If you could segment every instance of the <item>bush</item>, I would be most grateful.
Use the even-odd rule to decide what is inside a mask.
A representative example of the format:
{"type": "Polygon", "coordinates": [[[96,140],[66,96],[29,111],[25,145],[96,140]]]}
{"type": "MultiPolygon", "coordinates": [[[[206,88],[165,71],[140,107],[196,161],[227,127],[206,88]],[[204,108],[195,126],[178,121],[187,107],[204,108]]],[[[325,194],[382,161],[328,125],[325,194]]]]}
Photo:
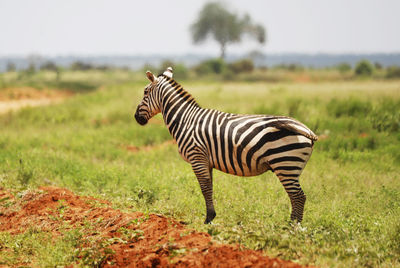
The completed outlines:
{"type": "Polygon", "coordinates": [[[362,61],[358,62],[355,68],[355,74],[358,76],[365,76],[363,77],[371,76],[373,72],[373,65],[367,60],[360,60],[362,61]]]}
{"type": "Polygon", "coordinates": [[[229,69],[233,71],[234,73],[251,72],[254,70],[254,64],[252,60],[250,59],[243,59],[231,63],[228,65],[229,69]]]}
{"type": "Polygon", "coordinates": [[[159,69],[158,69],[160,74],[162,74],[168,67],[172,67],[173,69],[173,78],[178,80],[182,79],[186,79],[188,77],[188,73],[189,73],[188,69],[184,64],[180,63],[175,64],[171,61],[170,60],[166,60],[162,62],[159,69]]]}
{"type": "Polygon", "coordinates": [[[198,75],[217,74],[222,74],[226,68],[226,64],[224,60],[222,59],[211,59],[202,62],[194,68],[194,70],[198,75]]]}
{"type": "Polygon", "coordinates": [[[54,72],[58,71],[58,67],[54,62],[48,61],[46,62],[40,66],[40,70],[41,70],[56,71],[54,72]]]}
{"type": "Polygon", "coordinates": [[[7,65],[7,66],[6,68],[7,72],[12,72],[16,71],[16,65],[12,62],[8,62],[7,65]]]}
{"type": "Polygon", "coordinates": [[[290,63],[292,64],[280,64],[275,66],[275,69],[278,69],[285,70],[293,72],[302,71],[304,70],[304,67],[302,65],[294,63],[290,63]]]}
{"type": "Polygon", "coordinates": [[[382,64],[378,63],[380,62],[376,62],[375,61],[374,66],[376,70],[381,70],[383,68],[382,64]]]}
{"type": "Polygon", "coordinates": [[[90,64],[79,61],[76,61],[71,64],[70,69],[76,71],[81,71],[93,69],[93,66],[90,64]]]}
{"type": "Polygon", "coordinates": [[[146,65],[145,63],[141,69],[141,72],[145,73],[147,71],[155,72],[155,70],[158,70],[156,67],[150,64],[146,63],[146,65]]]}
{"type": "Polygon", "coordinates": [[[386,78],[400,78],[400,67],[398,66],[391,66],[387,68],[386,73],[386,78]]]}
{"type": "Polygon", "coordinates": [[[173,67],[171,68],[175,69],[174,66],[175,65],[173,61],[169,60],[166,60],[162,61],[158,69],[157,69],[158,74],[162,74],[168,67],[173,67]]]}
{"type": "Polygon", "coordinates": [[[344,73],[349,72],[352,68],[350,67],[352,66],[347,63],[341,63],[336,66],[337,70],[339,70],[340,73],[344,73]]]}
{"type": "Polygon", "coordinates": [[[176,64],[174,67],[174,77],[177,79],[186,79],[188,76],[188,72],[189,74],[188,68],[183,64],[176,64]]]}
{"type": "Polygon", "coordinates": [[[23,71],[25,75],[29,76],[33,75],[36,71],[36,68],[34,64],[32,63],[30,63],[27,68],[28,69],[26,69],[23,71]]]}

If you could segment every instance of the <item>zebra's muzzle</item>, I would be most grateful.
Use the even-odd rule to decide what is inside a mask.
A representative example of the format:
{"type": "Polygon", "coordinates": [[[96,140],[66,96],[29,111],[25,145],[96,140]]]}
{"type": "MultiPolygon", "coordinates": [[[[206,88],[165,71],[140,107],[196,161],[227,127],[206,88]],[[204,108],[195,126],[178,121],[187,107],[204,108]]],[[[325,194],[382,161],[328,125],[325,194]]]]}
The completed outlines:
{"type": "Polygon", "coordinates": [[[145,125],[148,121],[145,117],[139,115],[138,111],[136,111],[135,115],[134,115],[137,122],[141,125],[145,125]]]}

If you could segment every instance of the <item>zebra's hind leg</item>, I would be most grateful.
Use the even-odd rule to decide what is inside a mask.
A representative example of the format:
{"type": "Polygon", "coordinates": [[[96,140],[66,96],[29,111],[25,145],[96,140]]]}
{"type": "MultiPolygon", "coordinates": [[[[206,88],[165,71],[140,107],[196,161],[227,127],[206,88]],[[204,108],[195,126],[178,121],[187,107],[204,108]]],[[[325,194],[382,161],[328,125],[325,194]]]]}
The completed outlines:
{"type": "Polygon", "coordinates": [[[206,211],[207,215],[204,223],[207,224],[211,222],[215,218],[216,214],[213,203],[213,192],[212,173],[212,169],[210,168],[206,157],[199,156],[191,161],[193,170],[197,178],[200,185],[201,190],[205,200],[206,207],[206,211]]]}
{"type": "Polygon", "coordinates": [[[292,208],[291,215],[291,221],[294,221],[301,222],[303,218],[303,213],[306,200],[306,196],[300,186],[298,176],[296,177],[289,177],[281,174],[277,174],[288,195],[290,199],[292,208]]]}
{"type": "Polygon", "coordinates": [[[291,217],[291,221],[295,221],[300,222],[302,221],[303,217],[304,206],[306,201],[306,196],[303,191],[303,190],[299,189],[301,190],[295,193],[289,193],[289,197],[291,201],[292,208],[291,217]]]}

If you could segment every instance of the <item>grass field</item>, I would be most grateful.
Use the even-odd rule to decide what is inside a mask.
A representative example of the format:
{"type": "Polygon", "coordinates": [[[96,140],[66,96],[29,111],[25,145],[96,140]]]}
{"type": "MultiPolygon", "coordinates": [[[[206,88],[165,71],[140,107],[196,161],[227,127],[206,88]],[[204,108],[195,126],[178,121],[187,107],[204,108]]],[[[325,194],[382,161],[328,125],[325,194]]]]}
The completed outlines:
{"type": "MultiPolygon", "coordinates": [[[[245,82],[181,81],[182,85],[196,98],[201,106],[230,112],[287,115],[302,121],[320,136],[310,160],[301,177],[301,183],[307,196],[303,225],[294,227],[289,224],[290,202],[278,179],[270,172],[257,177],[241,178],[214,171],[214,194],[217,215],[213,225],[203,225],[205,207],[198,183],[189,165],[181,159],[174,144],[164,143],[172,138],[158,115],[145,127],[140,126],[133,120],[133,113],[142,96],[146,80],[144,74],[140,79],[136,74],[134,80],[122,74],[111,83],[105,83],[110,76],[92,76],[65,74],[63,79],[72,77],[75,82],[93,79],[96,89],[85,90],[86,94],[78,94],[60,104],[45,107],[27,108],[0,116],[0,186],[18,192],[43,185],[54,185],[68,188],[79,194],[96,196],[111,201],[114,207],[129,211],[156,212],[185,221],[192,228],[210,233],[216,240],[233,243],[238,242],[252,249],[263,249],[267,254],[306,264],[340,267],[358,266],[383,267],[400,266],[400,81],[366,80],[303,83],[285,82],[245,82]]],[[[18,238],[2,233],[0,237],[0,248],[12,245],[18,238]]],[[[0,251],[0,264],[18,262],[0,251]]],[[[49,256],[59,254],[55,246],[45,249],[49,256]]],[[[27,234],[24,239],[36,239],[37,234],[27,234]]],[[[7,206],[7,200],[0,200],[0,205],[7,206]]],[[[32,250],[26,254],[36,255],[38,251],[32,250]]],[[[73,244],[65,246],[73,252],[73,244]]],[[[15,248],[15,254],[22,253],[15,248]]]]}

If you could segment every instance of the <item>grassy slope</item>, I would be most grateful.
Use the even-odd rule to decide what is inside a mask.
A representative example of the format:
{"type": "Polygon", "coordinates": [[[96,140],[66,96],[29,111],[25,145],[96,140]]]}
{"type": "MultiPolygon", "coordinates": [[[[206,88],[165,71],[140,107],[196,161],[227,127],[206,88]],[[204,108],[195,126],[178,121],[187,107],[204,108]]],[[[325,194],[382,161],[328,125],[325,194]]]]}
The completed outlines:
{"type": "Polygon", "coordinates": [[[349,82],[303,84],[283,83],[221,83],[187,82],[183,84],[198,100],[201,105],[231,112],[280,114],[295,116],[323,137],[316,143],[314,153],[300,180],[308,197],[303,226],[294,228],[288,224],[290,203],[279,181],[270,173],[252,178],[239,178],[215,171],[215,194],[217,217],[213,226],[203,226],[205,208],[198,184],[189,165],[180,159],[175,145],[166,145],[151,151],[129,152],[125,147],[158,144],[171,138],[158,115],[149,126],[141,127],[133,121],[132,114],[141,97],[144,83],[129,82],[107,86],[98,91],[76,97],[56,106],[27,109],[0,117],[0,186],[13,189],[17,192],[37,185],[52,184],[63,186],[82,194],[92,195],[111,200],[117,208],[163,213],[186,221],[191,227],[211,233],[217,240],[239,242],[251,248],[264,249],[270,254],[305,263],[334,266],[384,266],[399,265],[400,246],[400,180],[399,125],[400,95],[398,81],[390,82],[357,81],[349,82]]]}

